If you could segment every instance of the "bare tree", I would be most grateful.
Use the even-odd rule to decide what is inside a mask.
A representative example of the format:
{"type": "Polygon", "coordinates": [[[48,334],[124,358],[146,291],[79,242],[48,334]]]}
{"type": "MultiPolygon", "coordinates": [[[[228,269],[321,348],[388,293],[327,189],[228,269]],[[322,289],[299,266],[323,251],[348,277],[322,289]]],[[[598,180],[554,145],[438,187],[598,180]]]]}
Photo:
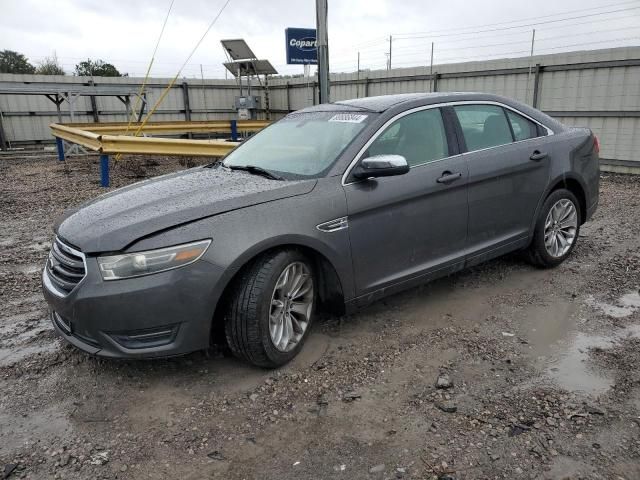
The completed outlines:
{"type": "Polygon", "coordinates": [[[51,57],[45,57],[38,65],[35,72],[36,74],[47,75],[64,75],[66,74],[62,67],[59,63],[55,51],[51,57]]]}

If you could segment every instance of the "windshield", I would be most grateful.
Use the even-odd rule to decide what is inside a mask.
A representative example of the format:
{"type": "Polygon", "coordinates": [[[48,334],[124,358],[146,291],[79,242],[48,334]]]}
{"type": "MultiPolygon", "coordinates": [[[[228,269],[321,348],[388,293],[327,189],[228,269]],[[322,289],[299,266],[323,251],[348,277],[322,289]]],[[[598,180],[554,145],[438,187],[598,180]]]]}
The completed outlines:
{"type": "Polygon", "coordinates": [[[244,167],[248,166],[261,168],[286,179],[295,179],[316,178],[324,176],[345,148],[372,119],[374,114],[370,112],[335,112],[324,112],[293,113],[265,129],[235,149],[225,157],[223,165],[227,167],[244,167]]]}

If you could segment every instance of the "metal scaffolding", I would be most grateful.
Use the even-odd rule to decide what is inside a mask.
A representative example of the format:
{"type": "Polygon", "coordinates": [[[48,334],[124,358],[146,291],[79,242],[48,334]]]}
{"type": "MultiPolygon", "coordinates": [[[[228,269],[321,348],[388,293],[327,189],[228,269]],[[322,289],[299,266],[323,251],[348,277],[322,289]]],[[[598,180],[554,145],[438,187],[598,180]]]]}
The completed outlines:
{"type": "MultiPolygon", "coordinates": [[[[99,123],[99,114],[95,98],[101,96],[110,96],[118,98],[125,106],[127,118],[131,117],[131,96],[140,98],[141,108],[138,116],[139,120],[143,114],[146,104],[146,96],[128,86],[98,86],[94,84],[78,86],[70,83],[68,87],[59,83],[40,83],[34,84],[28,83],[0,82],[0,94],[13,95],[43,95],[55,104],[59,123],[62,123],[62,112],[61,105],[66,101],[68,105],[68,112],[72,122],[75,122],[75,103],[80,96],[90,96],[94,121],[99,123]]],[[[0,133],[0,149],[7,149],[6,140],[0,133]]],[[[3,126],[0,118],[0,132],[4,131],[3,126]]]]}

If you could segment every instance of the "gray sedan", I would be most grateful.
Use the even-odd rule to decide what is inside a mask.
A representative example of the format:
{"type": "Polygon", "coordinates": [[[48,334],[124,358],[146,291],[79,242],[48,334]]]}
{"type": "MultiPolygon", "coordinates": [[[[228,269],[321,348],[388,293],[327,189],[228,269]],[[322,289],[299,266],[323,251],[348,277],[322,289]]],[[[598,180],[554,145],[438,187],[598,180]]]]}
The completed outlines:
{"type": "Polygon", "coordinates": [[[539,111],[501,96],[473,93],[438,93],[372,97],[316,106],[292,113],[241,144],[222,161],[128,186],[97,198],[65,214],[56,225],[54,242],[43,276],[43,287],[56,331],[69,342],[90,353],[110,357],[150,357],[176,355],[207,348],[213,342],[225,342],[236,355],[262,367],[276,367],[289,361],[301,350],[319,307],[341,315],[382,297],[519,249],[540,267],[552,267],[566,260],[575,246],[581,225],[591,217],[599,201],[598,141],[589,129],[567,127],[539,111]]]}

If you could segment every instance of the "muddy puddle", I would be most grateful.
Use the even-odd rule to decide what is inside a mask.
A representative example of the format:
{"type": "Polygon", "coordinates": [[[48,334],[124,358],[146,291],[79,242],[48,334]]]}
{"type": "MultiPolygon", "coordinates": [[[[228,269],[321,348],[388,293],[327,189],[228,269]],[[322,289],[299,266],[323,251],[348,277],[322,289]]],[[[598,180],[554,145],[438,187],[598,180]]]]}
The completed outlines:
{"type": "MultiPolygon", "coordinates": [[[[580,392],[592,396],[598,396],[607,392],[614,384],[613,373],[597,367],[591,362],[589,356],[592,349],[610,349],[619,341],[630,338],[640,338],[640,323],[596,333],[587,333],[583,331],[576,331],[576,326],[582,326],[588,321],[580,315],[580,303],[561,302],[555,304],[551,310],[538,311],[530,318],[532,326],[529,338],[532,342],[532,350],[543,362],[545,376],[564,389],[575,392],[580,392]]],[[[584,305],[600,311],[609,317],[617,319],[630,316],[640,308],[640,296],[636,291],[624,295],[611,304],[597,301],[591,295],[586,298],[584,305]]]]}
{"type": "Polygon", "coordinates": [[[640,292],[631,292],[619,298],[618,301],[613,304],[598,301],[592,296],[588,296],[586,303],[591,306],[602,311],[606,315],[613,318],[622,318],[629,317],[638,310],[640,310],[640,292]]]}
{"type": "Polygon", "coordinates": [[[42,316],[40,311],[31,311],[23,314],[19,314],[5,318],[6,322],[0,325],[0,336],[3,340],[0,344],[0,367],[11,365],[31,356],[46,353],[55,352],[59,347],[57,342],[52,342],[49,338],[43,341],[40,337],[44,334],[50,331],[49,322],[47,318],[42,316]]]}
{"type": "Polygon", "coordinates": [[[58,350],[59,346],[55,343],[46,342],[42,344],[24,345],[19,348],[12,347],[4,348],[0,348],[0,367],[9,366],[29,357],[36,355],[47,353],[52,353],[58,350]]]}

